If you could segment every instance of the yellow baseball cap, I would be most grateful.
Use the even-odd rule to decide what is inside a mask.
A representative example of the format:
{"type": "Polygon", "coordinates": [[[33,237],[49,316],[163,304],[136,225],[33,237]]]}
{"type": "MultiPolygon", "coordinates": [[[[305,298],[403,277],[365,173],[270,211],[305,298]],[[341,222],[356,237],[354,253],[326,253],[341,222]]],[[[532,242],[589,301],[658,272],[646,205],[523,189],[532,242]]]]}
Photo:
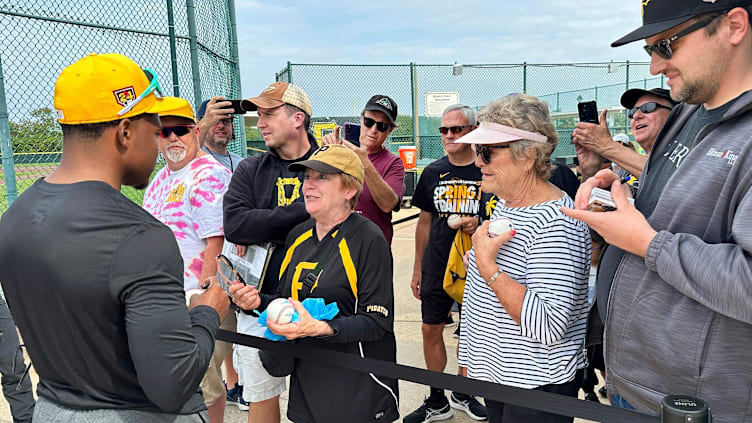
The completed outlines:
{"type": "Polygon", "coordinates": [[[160,117],[169,116],[175,116],[185,118],[190,120],[196,122],[192,108],[189,102],[183,98],[173,97],[165,97],[161,99],[158,113],[160,117]]]}
{"type": "Polygon", "coordinates": [[[288,166],[289,170],[295,172],[310,168],[319,172],[328,174],[345,173],[354,177],[362,184],[364,180],[364,168],[362,162],[354,152],[345,146],[340,144],[329,144],[323,146],[318,149],[306,160],[293,163],[288,166]]]}
{"type": "Polygon", "coordinates": [[[161,96],[161,89],[155,72],[150,69],[142,69],[133,61],[125,56],[113,53],[100,55],[92,53],[64,69],[56,81],[54,93],[54,106],[59,123],[73,125],[114,121],[147,113],[159,113],[163,102],[154,95],[155,90],[161,96]]]}

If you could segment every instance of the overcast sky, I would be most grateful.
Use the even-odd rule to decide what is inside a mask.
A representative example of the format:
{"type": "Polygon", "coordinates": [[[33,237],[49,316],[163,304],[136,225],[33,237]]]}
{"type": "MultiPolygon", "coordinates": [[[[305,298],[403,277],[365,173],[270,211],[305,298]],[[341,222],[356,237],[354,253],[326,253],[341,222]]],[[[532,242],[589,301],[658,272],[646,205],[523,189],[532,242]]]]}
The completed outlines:
{"type": "Polygon", "coordinates": [[[499,63],[556,63],[606,61],[648,61],[640,42],[617,48],[610,48],[611,42],[641,25],[640,0],[538,0],[516,1],[482,0],[474,1],[438,0],[385,0],[377,2],[348,2],[331,0],[274,2],[262,0],[236,0],[236,8],[243,95],[247,97],[256,95],[274,79],[274,74],[282,69],[286,63],[396,64],[499,63]]]}

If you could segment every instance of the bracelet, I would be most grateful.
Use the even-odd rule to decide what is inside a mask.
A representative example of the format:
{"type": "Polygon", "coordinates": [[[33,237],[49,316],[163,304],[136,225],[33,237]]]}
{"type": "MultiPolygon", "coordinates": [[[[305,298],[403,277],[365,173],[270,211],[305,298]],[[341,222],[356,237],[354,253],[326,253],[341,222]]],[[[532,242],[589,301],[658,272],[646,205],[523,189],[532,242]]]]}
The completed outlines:
{"type": "Polygon", "coordinates": [[[491,276],[491,278],[486,281],[487,286],[491,287],[491,284],[503,273],[501,269],[497,267],[497,271],[491,276]]]}

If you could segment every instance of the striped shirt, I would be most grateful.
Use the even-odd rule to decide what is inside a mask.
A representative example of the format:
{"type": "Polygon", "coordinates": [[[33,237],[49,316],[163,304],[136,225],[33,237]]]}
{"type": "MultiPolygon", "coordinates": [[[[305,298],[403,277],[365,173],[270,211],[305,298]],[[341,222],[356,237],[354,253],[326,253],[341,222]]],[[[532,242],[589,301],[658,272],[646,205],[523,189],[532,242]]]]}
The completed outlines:
{"type": "Polygon", "coordinates": [[[573,202],[567,195],[557,200],[519,208],[506,207],[500,202],[493,214],[493,218],[505,217],[513,221],[517,235],[501,247],[495,263],[508,275],[527,288],[522,304],[520,326],[512,320],[495,295],[478,273],[474,251],[471,252],[464,295],[459,350],[459,364],[468,368],[468,377],[506,385],[530,389],[549,384],[561,384],[571,380],[577,370],[586,366],[584,347],[588,306],[587,296],[591,249],[591,239],[587,225],[564,215],[560,210],[562,206],[573,207],[573,202]]]}

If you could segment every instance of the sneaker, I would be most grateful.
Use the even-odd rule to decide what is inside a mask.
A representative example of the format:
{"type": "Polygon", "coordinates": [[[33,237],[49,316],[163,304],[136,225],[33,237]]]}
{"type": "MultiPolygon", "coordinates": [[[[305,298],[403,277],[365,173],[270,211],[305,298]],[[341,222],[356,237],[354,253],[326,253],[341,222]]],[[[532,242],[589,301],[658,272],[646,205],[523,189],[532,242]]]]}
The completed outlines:
{"type": "Polygon", "coordinates": [[[459,323],[453,333],[453,338],[458,339],[460,338],[460,325],[459,323]]]}
{"type": "Polygon", "coordinates": [[[598,392],[599,395],[604,398],[608,398],[608,394],[605,386],[604,386],[600,388],[598,392]]]}
{"type": "MultiPolygon", "coordinates": [[[[419,408],[403,418],[403,423],[426,423],[438,421],[447,420],[453,417],[453,411],[448,402],[438,408],[433,408],[434,406],[429,403],[430,398],[427,398],[419,408]]],[[[447,401],[444,396],[444,401],[447,401]]]]}
{"type": "Polygon", "coordinates": [[[233,389],[226,389],[226,405],[232,404],[236,405],[241,411],[249,411],[249,404],[244,400],[242,396],[243,390],[243,386],[239,385],[236,383],[233,389]]]}
{"type": "Polygon", "coordinates": [[[456,323],[453,318],[451,314],[451,312],[447,317],[445,321],[445,327],[452,327],[456,325],[456,323]]]}
{"type": "Polygon", "coordinates": [[[486,407],[479,402],[475,397],[464,394],[452,392],[449,398],[449,404],[452,408],[463,411],[472,419],[480,421],[487,420],[487,412],[486,407]]]}
{"type": "Polygon", "coordinates": [[[590,392],[585,395],[584,399],[588,401],[597,402],[595,403],[600,403],[600,402],[597,396],[594,392],[590,392]]]}

